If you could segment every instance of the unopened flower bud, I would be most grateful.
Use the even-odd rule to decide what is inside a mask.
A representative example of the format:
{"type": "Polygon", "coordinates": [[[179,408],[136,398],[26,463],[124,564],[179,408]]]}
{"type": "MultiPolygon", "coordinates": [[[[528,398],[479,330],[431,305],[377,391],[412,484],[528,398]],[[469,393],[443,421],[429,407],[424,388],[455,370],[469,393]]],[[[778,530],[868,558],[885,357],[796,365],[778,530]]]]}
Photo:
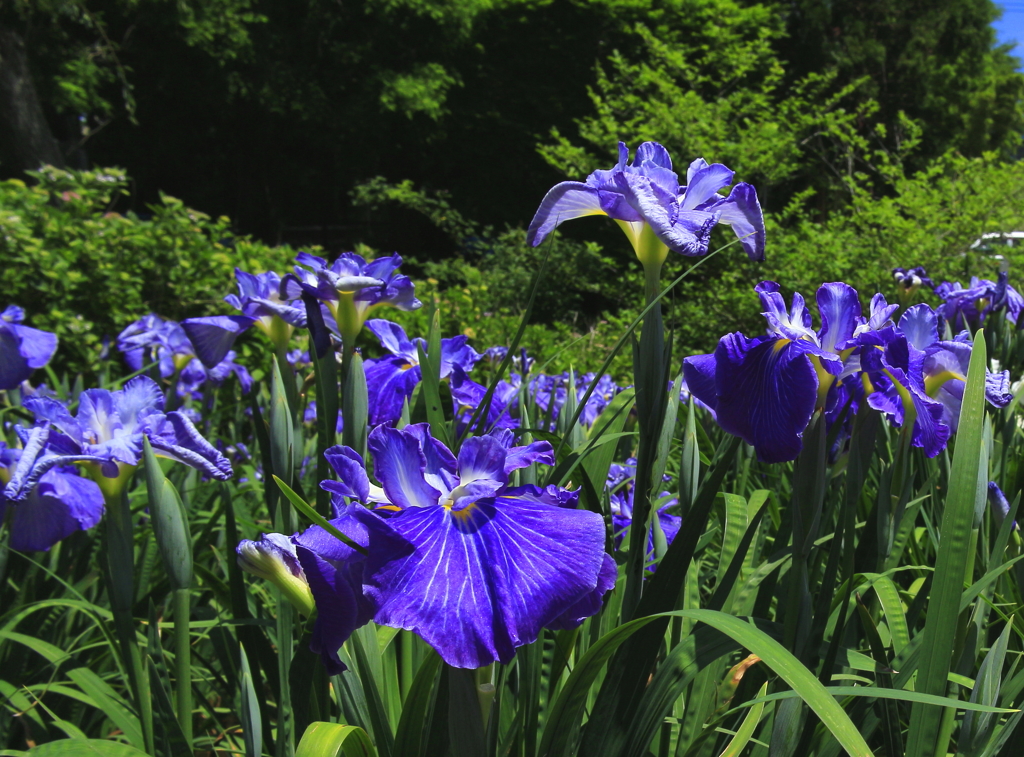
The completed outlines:
{"type": "Polygon", "coordinates": [[[299,612],[307,616],[311,615],[315,607],[313,596],[296,554],[295,548],[289,537],[277,533],[265,534],[259,541],[241,540],[236,549],[238,566],[247,572],[274,583],[299,612]]]}

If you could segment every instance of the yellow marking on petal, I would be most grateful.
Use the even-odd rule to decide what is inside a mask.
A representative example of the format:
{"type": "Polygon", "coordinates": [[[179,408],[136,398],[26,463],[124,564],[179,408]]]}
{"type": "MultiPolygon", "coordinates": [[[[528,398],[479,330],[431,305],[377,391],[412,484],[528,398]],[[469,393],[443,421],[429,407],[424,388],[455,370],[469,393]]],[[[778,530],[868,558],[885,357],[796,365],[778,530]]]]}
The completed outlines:
{"type": "Polygon", "coordinates": [[[444,505],[449,511],[452,516],[456,518],[456,520],[464,524],[470,520],[477,508],[476,502],[475,501],[458,510],[452,510],[452,504],[446,504],[444,505]]]}
{"type": "Polygon", "coordinates": [[[934,398],[941,387],[949,380],[955,380],[966,381],[966,377],[958,373],[950,371],[945,371],[925,378],[925,391],[928,396],[934,398]]]}
{"type": "Polygon", "coordinates": [[[379,504],[373,509],[378,510],[387,510],[396,512],[400,512],[402,509],[401,507],[394,505],[387,505],[379,504]]]}
{"type": "Polygon", "coordinates": [[[883,371],[891,380],[895,388],[901,399],[905,414],[904,425],[906,425],[906,418],[916,419],[916,410],[911,393],[904,385],[897,380],[889,370],[883,368],[883,371]]]}
{"type": "Polygon", "coordinates": [[[808,356],[815,370],[819,385],[817,394],[816,407],[820,408],[824,408],[828,392],[836,377],[828,372],[822,366],[819,356],[815,355],[808,356]]]}
{"type": "Polygon", "coordinates": [[[875,392],[875,389],[866,372],[861,374],[861,379],[864,390],[866,394],[870,394],[875,392]]]}
{"type": "Polygon", "coordinates": [[[787,345],[793,341],[793,340],[786,338],[782,338],[777,340],[773,347],[773,353],[777,353],[787,345]]]}

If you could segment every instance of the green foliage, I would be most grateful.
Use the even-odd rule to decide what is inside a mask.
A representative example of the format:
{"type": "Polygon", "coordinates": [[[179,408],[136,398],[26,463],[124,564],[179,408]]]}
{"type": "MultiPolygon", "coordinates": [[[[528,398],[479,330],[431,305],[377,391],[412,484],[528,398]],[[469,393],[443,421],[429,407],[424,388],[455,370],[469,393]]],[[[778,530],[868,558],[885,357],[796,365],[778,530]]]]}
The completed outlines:
{"type": "MultiPolygon", "coordinates": [[[[171,725],[176,715],[159,692],[191,682],[194,749],[270,755],[290,750],[281,740],[281,708],[307,726],[295,754],[326,755],[437,754],[473,742],[475,755],[722,755],[741,733],[748,754],[763,755],[786,721],[793,755],[902,755],[902,739],[926,736],[948,752],[994,755],[1015,734],[1024,684],[1019,671],[1024,634],[1016,618],[1024,606],[1013,561],[1021,560],[1021,541],[985,507],[974,509],[978,480],[1021,481],[1021,409],[987,410],[982,395],[984,348],[979,343],[968,379],[968,399],[952,462],[913,454],[907,461],[908,488],[894,497],[897,537],[890,547],[878,541],[897,453],[896,433],[869,430],[867,407],[860,410],[849,446],[814,468],[762,464],[700,409],[668,414],[665,490],[683,495],[679,463],[696,444],[698,490],[687,512],[687,524],[648,578],[636,618],[621,615],[622,579],[602,610],[577,630],[545,633],[507,665],[475,674],[447,669],[414,634],[369,624],[340,650],[350,669],[330,682],[317,675],[319,661],[306,652],[309,629],[263,581],[242,578],[230,552],[237,539],[274,529],[269,488],[248,462],[229,483],[202,481],[188,468],[147,463],[148,472],[181,492],[195,560],[194,584],[174,610],[174,635],[165,617],[174,586],[173,567],[159,560],[146,475],[140,470],[129,489],[134,590],[131,613],[142,660],[148,659],[156,722],[171,725]],[[826,482],[799,550],[791,519],[809,479],[826,482]],[[597,707],[608,692],[625,692],[623,675],[642,683],[608,718],[597,707]],[[957,634],[954,648],[923,645],[936,621],[957,634]],[[923,671],[938,667],[952,674],[922,689],[923,671]],[[960,561],[942,577],[943,550],[955,547],[960,561]],[[934,723],[925,730],[917,726],[919,710],[934,723]],[[792,623],[800,628],[796,644],[784,630],[792,623]],[[634,666],[637,643],[649,664],[634,666]],[[867,451],[861,465],[853,463],[857,448],[867,451]],[[794,593],[799,612],[787,615],[794,593]]],[[[100,567],[106,546],[95,531],[75,534],[45,554],[11,554],[0,592],[0,748],[43,754],[141,754],[140,717],[122,671],[100,567]]],[[[596,423],[582,446],[565,445],[547,483],[583,482],[598,455],[601,467],[636,444],[632,421],[618,416],[596,423]],[[607,433],[616,444],[598,444],[607,433]]],[[[233,384],[219,389],[205,431],[235,442],[260,433],[233,384]]],[[[286,414],[259,452],[290,439],[308,453],[316,440],[293,436],[281,390],[262,383],[252,403],[268,418],[275,402],[286,414]]],[[[317,482],[311,466],[294,472],[285,494],[297,506],[317,482]]],[[[628,392],[606,412],[628,410],[635,398],[628,392]]],[[[181,754],[158,737],[153,755],[181,754]]],[[[593,505],[609,516],[606,492],[593,505]]],[[[314,510],[305,505],[298,526],[314,510]]]]}
{"type": "MultiPolygon", "coordinates": [[[[765,183],[775,186],[791,177],[801,165],[803,154],[798,143],[814,126],[798,122],[802,115],[806,119],[811,99],[805,90],[820,95],[831,77],[813,76],[790,88],[786,88],[785,71],[772,45],[784,37],[781,19],[768,5],[704,1],[669,4],[658,19],[633,26],[634,50],[616,50],[598,67],[596,86],[589,92],[595,113],[577,121],[581,138],[600,152],[601,158],[592,157],[555,130],[555,143],[540,146],[541,155],[567,175],[579,175],[605,166],[618,139],[631,145],[654,139],[667,146],[672,154],[686,156],[713,155],[762,188],[765,183]]],[[[831,108],[818,97],[815,105],[819,121],[831,108]]]]}
{"type": "Polygon", "coordinates": [[[223,312],[222,296],[230,289],[235,265],[252,271],[286,267],[294,253],[286,248],[271,248],[232,233],[227,218],[215,219],[186,207],[181,201],[166,195],[144,215],[114,212],[119,195],[129,186],[124,173],[116,168],[76,173],[47,168],[33,175],[37,182],[33,187],[15,179],[0,183],[0,255],[4,262],[4,297],[26,309],[33,326],[57,333],[61,344],[57,363],[76,371],[88,371],[95,365],[105,337],[114,338],[127,325],[150,310],[173,319],[223,312]]]}
{"type": "MultiPolygon", "coordinates": [[[[524,341],[541,363],[551,359],[552,370],[596,363],[629,319],[622,309],[641,304],[640,288],[622,280],[622,260],[605,253],[601,245],[593,242],[577,242],[557,235],[539,249],[528,246],[522,228],[495,229],[469,220],[453,206],[445,195],[415,189],[410,181],[392,185],[379,177],[356,187],[351,195],[358,206],[375,207],[389,202],[421,214],[446,235],[455,250],[455,256],[436,263],[413,256],[406,260],[411,269],[422,271],[417,291],[421,301],[438,303],[444,332],[470,335],[478,349],[510,343],[529,298],[535,274],[545,255],[551,254],[524,341]]],[[[412,313],[391,312],[387,317],[416,331],[428,332],[429,307],[412,313]]],[[[628,366],[627,356],[621,356],[613,365],[614,376],[624,377],[628,366]]]]}
{"type": "Polygon", "coordinates": [[[1001,13],[998,4],[984,0],[941,0],[924,4],[889,0],[867,3],[845,0],[825,4],[811,0],[793,2],[788,20],[790,41],[783,53],[796,77],[828,68],[835,70],[841,83],[865,80],[860,97],[874,99],[880,106],[880,121],[892,130],[901,112],[923,127],[922,148],[913,162],[916,170],[951,149],[975,156],[990,150],[1013,155],[1019,143],[1022,124],[1021,92],[1024,80],[1007,48],[995,46],[995,33],[990,23],[1001,13]]]}
{"type": "Polygon", "coordinates": [[[388,72],[383,75],[382,80],[381,103],[387,111],[404,113],[410,119],[417,113],[423,113],[436,121],[448,111],[444,106],[449,88],[461,84],[460,79],[447,71],[443,65],[432,62],[418,65],[409,73],[388,72]]]}

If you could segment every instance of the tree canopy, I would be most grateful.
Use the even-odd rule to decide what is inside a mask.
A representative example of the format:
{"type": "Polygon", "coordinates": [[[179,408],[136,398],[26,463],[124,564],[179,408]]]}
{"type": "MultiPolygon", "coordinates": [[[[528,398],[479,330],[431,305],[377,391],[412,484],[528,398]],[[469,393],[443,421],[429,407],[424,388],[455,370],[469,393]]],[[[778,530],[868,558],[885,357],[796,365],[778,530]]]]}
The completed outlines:
{"type": "MultiPolygon", "coordinates": [[[[884,277],[884,265],[917,263],[952,244],[960,255],[982,232],[1024,225],[1014,203],[1024,180],[1013,166],[1024,129],[1024,79],[1008,49],[997,45],[990,23],[999,11],[991,0],[789,0],[352,0],[47,0],[0,4],[0,38],[18,42],[38,101],[36,124],[50,131],[70,167],[121,165],[131,178],[130,208],[144,216],[163,191],[270,244],[323,245],[330,253],[363,245],[428,261],[460,260],[494,276],[489,296],[508,308],[520,303],[536,259],[519,232],[550,185],[611,164],[617,141],[658,140],[683,164],[698,156],[725,163],[757,188],[772,230],[768,267],[749,272],[744,264],[711,262],[693,281],[687,308],[720,309],[725,322],[752,277],[787,274],[808,285],[834,275],[884,277]],[[982,191],[959,195],[966,181],[982,191]],[[915,240],[900,248],[899,234],[915,240]]],[[[613,225],[594,223],[567,229],[565,260],[582,264],[559,281],[565,297],[540,316],[549,321],[590,321],[631,302],[619,286],[628,257],[604,252],[622,244],[613,225]]],[[[21,170],[2,151],[0,173],[21,170]]],[[[0,75],[15,71],[5,56],[0,75]]]]}

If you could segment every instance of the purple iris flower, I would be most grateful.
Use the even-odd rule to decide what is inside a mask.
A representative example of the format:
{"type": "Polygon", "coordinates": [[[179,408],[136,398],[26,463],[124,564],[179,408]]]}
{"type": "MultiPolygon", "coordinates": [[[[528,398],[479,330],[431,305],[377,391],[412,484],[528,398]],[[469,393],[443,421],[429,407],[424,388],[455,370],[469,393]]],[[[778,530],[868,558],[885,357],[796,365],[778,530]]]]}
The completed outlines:
{"type": "Polygon", "coordinates": [[[46,472],[54,467],[76,463],[95,464],[106,478],[118,478],[122,470],[138,465],[142,452],[143,436],[148,436],[153,447],[160,455],[174,459],[196,468],[216,479],[225,480],[231,476],[231,465],[221,453],[200,435],[190,420],[179,412],[163,413],[164,397],[155,381],[145,376],[139,376],[127,382],[121,390],[88,389],[80,394],[77,414],[73,417],[65,404],[53,398],[34,396],[26,399],[23,405],[35,415],[36,425],[33,429],[16,428],[25,448],[4,495],[15,501],[22,501],[46,472]]]}
{"type": "MultiPolygon", "coordinates": [[[[902,426],[909,405],[913,406],[915,414],[912,444],[923,448],[927,456],[932,457],[940,452],[957,429],[972,347],[969,334],[965,332],[952,341],[940,341],[938,334],[939,315],[927,305],[919,304],[908,309],[901,318],[895,331],[879,332],[881,344],[864,346],[860,351],[860,365],[867,375],[871,391],[867,398],[870,406],[886,414],[895,425],[902,426]]],[[[1013,399],[1009,387],[1009,371],[986,372],[986,398],[994,407],[1004,407],[1013,399]]]]}
{"type": "Polygon", "coordinates": [[[304,252],[297,254],[295,272],[287,274],[282,281],[281,288],[282,295],[291,299],[298,299],[305,293],[324,303],[335,321],[343,340],[354,341],[372,308],[387,305],[407,311],[419,308],[422,303],[414,296],[414,285],[408,277],[396,272],[403,259],[397,254],[368,261],[354,253],[344,253],[330,265],[322,258],[304,252]]]}
{"type": "Polygon", "coordinates": [[[934,282],[927,275],[926,268],[918,266],[910,269],[906,269],[899,267],[893,269],[892,274],[898,288],[902,292],[913,292],[918,290],[922,286],[927,286],[934,289],[934,282]]]}
{"type": "MultiPolygon", "coordinates": [[[[369,424],[375,425],[400,419],[404,402],[411,397],[422,376],[419,361],[418,347],[427,348],[426,340],[419,338],[410,340],[399,325],[383,319],[373,319],[366,322],[366,326],[378,339],[383,347],[389,354],[380,358],[365,360],[365,372],[368,390],[369,424]]],[[[468,337],[461,335],[440,340],[440,379],[449,378],[455,365],[468,372],[481,357],[468,343],[468,337]]]]}
{"type": "MultiPolygon", "coordinates": [[[[614,381],[610,375],[605,374],[598,379],[594,390],[580,416],[580,422],[585,426],[591,426],[601,413],[622,389],[614,381]]],[[[596,378],[596,374],[591,372],[578,376],[576,381],[577,401],[581,400],[590,386],[596,378]]]]}
{"type": "Polygon", "coordinates": [[[16,388],[31,375],[34,370],[44,367],[52,357],[56,349],[58,340],[55,334],[22,325],[25,313],[19,306],[10,305],[0,315],[0,390],[8,390],[16,388]]]}
{"type": "Polygon", "coordinates": [[[661,264],[668,249],[686,255],[706,255],[712,228],[719,223],[731,224],[751,260],[764,260],[765,231],[762,213],[754,188],[745,182],[737,184],[726,198],[717,192],[732,182],[735,173],[722,164],[709,164],[701,157],[688,166],[685,186],[680,184],[667,151],[659,143],[647,142],[640,145],[630,165],[628,147],[620,141],[618,162],[613,169],[594,171],[584,182],[570,181],[559,183],[547,193],[529,226],[526,240],[535,247],[562,222],[587,215],[606,215],[619,223],[629,238],[641,262],[661,264]]]}
{"type": "Polygon", "coordinates": [[[313,597],[298,557],[296,547],[291,538],[281,534],[264,534],[259,541],[244,540],[239,543],[236,549],[238,565],[244,570],[277,585],[287,599],[305,616],[311,615],[314,609],[313,597]]]}
{"type": "MultiPolygon", "coordinates": [[[[317,406],[315,400],[311,400],[304,411],[303,418],[303,423],[315,424],[317,417],[317,406]]],[[[342,413],[337,413],[336,434],[342,434],[344,427],[344,422],[342,413]]]]}
{"type": "MultiPolygon", "coordinates": [[[[96,525],[104,513],[104,499],[98,485],[79,476],[71,467],[55,467],[46,472],[22,502],[10,502],[0,490],[0,523],[4,522],[8,505],[13,508],[10,523],[10,548],[20,551],[47,551],[55,544],[78,530],[85,530],[96,525]]],[[[9,448],[0,440],[0,481],[6,482],[10,477],[21,455],[21,450],[9,448]]]]}
{"type": "MultiPolygon", "coordinates": [[[[620,549],[627,532],[632,523],[634,488],[636,469],[636,458],[630,458],[623,464],[611,464],[605,487],[609,493],[615,549],[620,549]]],[[[659,525],[665,537],[667,544],[671,544],[678,533],[682,523],[681,516],[668,512],[679,503],[676,498],[670,498],[656,511],[659,525]]],[[[653,524],[648,534],[647,553],[647,562],[654,560],[654,529],[653,524]]],[[[663,499],[669,497],[669,492],[665,491],[659,496],[663,499]]]]}
{"type": "Polygon", "coordinates": [[[124,354],[126,362],[133,371],[139,371],[149,362],[158,362],[160,374],[163,378],[169,378],[186,367],[196,356],[195,350],[187,335],[178,322],[164,319],[152,313],[137,320],[124,329],[117,338],[117,346],[124,354]]]}
{"type": "MultiPolygon", "coordinates": [[[[532,378],[530,384],[535,402],[543,417],[550,415],[553,429],[568,396],[569,372],[554,376],[539,374],[532,378]]],[[[585,426],[590,426],[621,389],[607,373],[597,380],[597,385],[580,415],[579,422],[585,426]]],[[[576,400],[581,401],[596,376],[595,372],[575,376],[574,382],[576,400]]]]}
{"type": "Polygon", "coordinates": [[[221,361],[212,368],[208,368],[198,359],[193,359],[182,371],[179,377],[177,388],[178,395],[182,397],[190,395],[201,400],[201,390],[206,383],[218,388],[229,378],[233,375],[237,377],[243,393],[248,393],[252,386],[253,380],[247,369],[234,361],[237,356],[236,351],[230,350],[221,361]]]}
{"type": "Polygon", "coordinates": [[[152,313],[135,321],[122,331],[117,340],[118,347],[124,354],[131,370],[138,371],[148,362],[157,361],[162,378],[170,378],[178,373],[177,394],[182,397],[191,395],[199,399],[202,386],[208,382],[218,387],[233,374],[238,378],[244,394],[248,392],[252,384],[252,379],[246,368],[234,362],[237,355],[233,350],[223,354],[220,361],[209,368],[196,357],[197,351],[182,325],[175,321],[163,319],[152,313]]]}
{"type": "MultiPolygon", "coordinates": [[[[997,527],[1000,528],[1008,515],[1010,510],[1010,504],[1004,493],[995,481],[990,481],[987,490],[987,499],[997,527]]],[[[1015,520],[1012,527],[1017,530],[1017,524],[1015,520]]]]}
{"type": "Polygon", "coordinates": [[[1024,297],[1018,291],[1008,284],[1008,274],[1002,271],[995,282],[973,276],[969,286],[965,288],[960,282],[944,282],[935,288],[935,293],[945,301],[939,309],[943,316],[949,322],[954,333],[968,327],[973,332],[980,328],[988,314],[1005,310],[1005,319],[1015,324],[1021,323],[1019,317],[1024,305],[1024,297]]]}
{"type": "Polygon", "coordinates": [[[493,346],[485,350],[482,355],[483,359],[488,363],[494,366],[499,365],[504,359],[508,352],[508,348],[503,346],[493,346]]]}
{"type": "MultiPolygon", "coordinates": [[[[317,615],[312,631],[311,650],[319,655],[329,675],[339,674],[347,669],[337,653],[352,632],[374,618],[375,606],[364,593],[363,579],[365,564],[364,556],[320,527],[314,526],[292,537],[298,559],[314,599],[317,615]]],[[[364,547],[371,543],[370,531],[362,520],[373,516],[360,504],[346,505],[335,495],[335,518],[330,521],[335,528],[364,547]]],[[[373,545],[376,550],[389,551],[405,546],[401,541],[383,538],[373,545]]],[[[327,452],[328,456],[341,456],[336,446],[327,452]]]]}
{"type": "Polygon", "coordinates": [[[818,331],[812,328],[811,316],[801,295],[795,292],[788,313],[777,283],[765,280],[756,287],[768,325],[768,335],[749,338],[738,332],[723,336],[713,354],[687,357],[683,365],[685,380],[691,392],[712,410],[723,429],[752,445],[763,462],[779,462],[795,459],[802,448],[802,435],[816,408],[827,410],[837,402],[836,386],[842,379],[845,359],[857,344],[855,333],[865,325],[856,291],[844,283],[823,284],[818,290],[816,297],[822,325],[818,331]]]}
{"type": "MultiPolygon", "coordinates": [[[[504,380],[499,381],[492,396],[484,426],[487,430],[498,429],[511,429],[519,427],[518,401],[521,378],[518,373],[511,373],[508,381],[504,380]]],[[[461,434],[484,399],[487,391],[486,387],[470,379],[461,367],[454,365],[450,380],[450,384],[458,430],[461,434]]]]}
{"type": "Polygon", "coordinates": [[[380,489],[371,485],[359,456],[349,448],[335,447],[328,454],[341,480],[322,484],[332,492],[365,503],[379,503],[375,512],[355,504],[339,509],[338,528],[369,550],[365,558],[336,540],[324,539],[312,546],[302,535],[295,542],[313,554],[297,552],[319,608],[333,614],[339,634],[323,623],[320,640],[335,650],[350,631],[371,614],[376,623],[416,631],[450,665],[469,669],[511,660],[517,647],[534,642],[543,627],[572,628],[600,609],[601,598],[615,582],[615,564],[604,552],[604,525],[599,515],[576,508],[575,494],[552,487],[508,487],[508,473],[536,462],[553,464],[553,450],[546,441],[513,448],[511,431],[469,438],[456,456],[429,435],[428,424],[415,424],[400,430],[378,425],[367,439],[380,489]],[[324,566],[309,557],[323,558],[324,566]]]}
{"type": "Polygon", "coordinates": [[[224,298],[226,302],[242,312],[237,316],[224,315],[186,319],[181,324],[195,348],[196,354],[206,367],[212,368],[221,362],[238,337],[253,325],[259,328],[271,341],[278,350],[286,349],[294,327],[304,327],[306,323],[306,312],[301,303],[293,302],[297,297],[282,297],[281,277],[274,271],[257,274],[251,274],[236,268],[235,272],[239,295],[229,294],[224,298]]]}
{"type": "MultiPolygon", "coordinates": [[[[483,356],[484,361],[496,368],[505,358],[508,353],[508,348],[503,346],[493,346],[484,351],[483,356]]],[[[525,348],[520,350],[520,354],[512,356],[511,365],[514,370],[522,372],[528,372],[534,363],[534,358],[527,356],[525,348]]]]}
{"type": "Polygon", "coordinates": [[[543,423],[546,418],[550,418],[552,430],[567,396],[568,372],[555,376],[544,374],[536,374],[530,379],[529,388],[540,416],[537,421],[543,423]]]}
{"type": "Polygon", "coordinates": [[[312,360],[308,350],[295,349],[290,351],[286,355],[286,360],[293,368],[297,372],[308,368],[312,366],[312,360]]]}

